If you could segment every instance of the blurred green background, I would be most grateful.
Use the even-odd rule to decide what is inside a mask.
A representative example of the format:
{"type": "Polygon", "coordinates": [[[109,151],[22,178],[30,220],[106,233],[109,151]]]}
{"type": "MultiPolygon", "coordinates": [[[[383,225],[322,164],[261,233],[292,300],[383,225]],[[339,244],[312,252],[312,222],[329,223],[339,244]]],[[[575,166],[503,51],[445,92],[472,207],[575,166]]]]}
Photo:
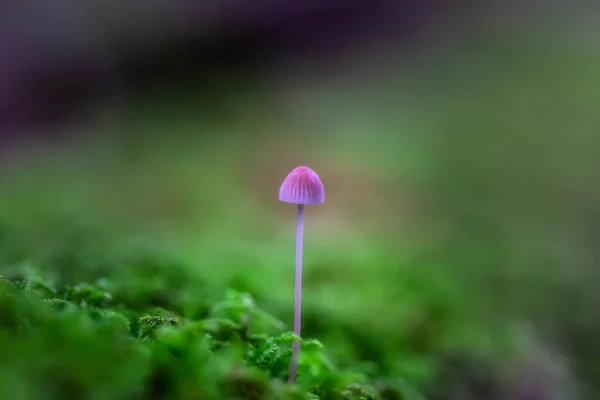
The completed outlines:
{"type": "Polygon", "coordinates": [[[505,399],[520,399],[520,391],[537,390],[540,399],[594,398],[600,358],[598,304],[600,194],[598,188],[600,83],[597,27],[581,18],[560,20],[557,14],[535,23],[529,16],[504,20],[501,14],[481,14],[476,23],[457,17],[438,27],[438,32],[414,40],[400,55],[385,47],[356,51],[341,71],[321,65],[274,74],[251,71],[244,74],[190,78],[181,83],[153,85],[117,104],[104,104],[60,127],[62,140],[24,140],[4,154],[0,182],[0,256],[6,269],[28,262],[49,266],[71,282],[105,276],[116,280],[133,273],[110,261],[131,253],[163,257],[185,267],[181,284],[189,297],[216,298],[228,287],[250,291],[261,307],[292,325],[295,209],[277,200],[277,189],[288,172],[298,165],[308,165],[320,174],[326,188],[326,203],[306,209],[303,325],[304,335],[321,339],[337,363],[351,367],[360,362],[371,363],[375,376],[402,378],[434,399],[485,398],[486,386],[501,385],[505,399]]]}

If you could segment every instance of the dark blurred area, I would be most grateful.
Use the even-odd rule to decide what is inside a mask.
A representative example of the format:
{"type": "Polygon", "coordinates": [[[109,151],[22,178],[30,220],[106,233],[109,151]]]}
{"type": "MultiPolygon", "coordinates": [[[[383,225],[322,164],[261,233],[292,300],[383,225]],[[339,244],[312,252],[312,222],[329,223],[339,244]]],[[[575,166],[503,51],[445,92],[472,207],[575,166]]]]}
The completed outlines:
{"type": "Polygon", "coordinates": [[[0,49],[3,55],[0,72],[0,84],[3,89],[0,104],[3,136],[32,125],[59,122],[76,112],[99,101],[122,101],[123,96],[132,96],[142,87],[193,77],[206,80],[259,70],[267,73],[278,60],[289,58],[314,59],[332,58],[337,54],[382,38],[400,40],[416,35],[449,9],[461,5],[459,1],[402,1],[380,0],[369,2],[356,0],[306,1],[262,1],[249,3],[229,0],[221,1],[197,1],[177,0],[172,2],[156,1],[91,1],[83,3],[75,1],[41,1],[5,2],[0,13],[0,49]]]}

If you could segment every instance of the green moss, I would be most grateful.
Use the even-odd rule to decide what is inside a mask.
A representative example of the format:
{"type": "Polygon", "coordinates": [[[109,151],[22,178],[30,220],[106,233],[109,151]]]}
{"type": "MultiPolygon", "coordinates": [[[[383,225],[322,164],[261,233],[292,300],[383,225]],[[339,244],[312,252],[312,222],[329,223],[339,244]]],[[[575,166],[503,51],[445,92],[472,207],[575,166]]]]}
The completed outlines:
{"type": "Polygon", "coordinates": [[[111,293],[108,281],[60,286],[29,270],[27,275],[0,279],[0,347],[3,357],[0,363],[0,384],[10,399],[62,399],[66,398],[91,399],[242,399],[369,400],[393,398],[388,387],[380,392],[367,383],[366,377],[336,368],[328,357],[326,348],[316,339],[299,338],[287,330],[282,322],[260,309],[249,294],[228,290],[220,301],[213,304],[203,319],[185,317],[167,308],[158,308],[148,304],[144,311],[130,309],[115,302],[114,298],[127,298],[120,293],[111,293]],[[297,339],[302,340],[298,385],[287,384],[292,342],[297,339]]]}

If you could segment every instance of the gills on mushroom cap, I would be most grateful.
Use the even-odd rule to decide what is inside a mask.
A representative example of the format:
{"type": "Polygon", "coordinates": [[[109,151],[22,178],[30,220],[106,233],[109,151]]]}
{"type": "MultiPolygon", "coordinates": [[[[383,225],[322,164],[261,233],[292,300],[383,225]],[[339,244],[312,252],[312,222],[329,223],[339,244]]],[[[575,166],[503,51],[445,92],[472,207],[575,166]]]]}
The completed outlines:
{"type": "Polygon", "coordinates": [[[279,196],[280,201],[289,203],[300,204],[319,204],[324,202],[324,187],[317,173],[308,167],[304,166],[299,166],[289,173],[280,187],[279,196]]]}

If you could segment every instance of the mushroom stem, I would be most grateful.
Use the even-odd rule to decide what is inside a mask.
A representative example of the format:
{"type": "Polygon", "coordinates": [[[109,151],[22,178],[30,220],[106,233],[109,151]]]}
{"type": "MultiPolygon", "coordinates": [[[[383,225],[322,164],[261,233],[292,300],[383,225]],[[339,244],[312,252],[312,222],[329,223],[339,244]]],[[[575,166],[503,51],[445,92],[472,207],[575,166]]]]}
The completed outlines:
{"type": "MultiPolygon", "coordinates": [[[[302,254],[303,236],[304,214],[304,205],[299,203],[298,208],[297,228],[296,237],[296,261],[295,284],[295,296],[294,319],[294,334],[300,337],[301,323],[301,306],[302,284],[302,254]]],[[[298,358],[300,346],[300,341],[296,340],[293,344],[291,365],[290,367],[289,382],[293,384],[296,380],[296,375],[298,362],[298,358]]]]}

